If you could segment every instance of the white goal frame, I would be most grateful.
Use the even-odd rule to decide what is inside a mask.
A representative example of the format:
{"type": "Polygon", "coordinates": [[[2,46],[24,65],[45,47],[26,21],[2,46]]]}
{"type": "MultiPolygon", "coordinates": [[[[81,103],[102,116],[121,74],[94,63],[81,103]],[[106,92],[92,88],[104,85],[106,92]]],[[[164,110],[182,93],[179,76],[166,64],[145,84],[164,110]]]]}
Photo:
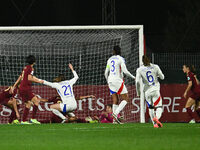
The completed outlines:
{"type": "MultiPolygon", "coordinates": [[[[102,29],[100,30],[107,29],[137,29],[139,30],[138,34],[139,32],[139,64],[141,67],[142,63],[142,57],[144,54],[144,44],[143,25],[99,25],[97,26],[18,26],[4,27],[0,27],[0,31],[10,31],[25,30],[23,31],[32,30],[77,30],[98,29],[102,29]]],[[[142,93],[142,94],[140,98],[140,123],[145,123],[145,113],[144,96],[143,92],[140,93],[142,93]]],[[[141,90],[143,91],[143,87],[141,87],[141,90]]]]}

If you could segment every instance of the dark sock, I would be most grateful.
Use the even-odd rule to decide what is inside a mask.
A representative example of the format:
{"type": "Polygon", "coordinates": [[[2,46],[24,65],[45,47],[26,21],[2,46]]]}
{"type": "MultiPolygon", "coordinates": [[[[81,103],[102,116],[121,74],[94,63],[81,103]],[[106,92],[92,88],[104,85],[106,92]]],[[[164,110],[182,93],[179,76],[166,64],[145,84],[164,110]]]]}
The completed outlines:
{"type": "Polygon", "coordinates": [[[197,114],[200,118],[200,109],[199,107],[196,111],[197,114]]]}
{"type": "Polygon", "coordinates": [[[79,118],[75,121],[77,121],[77,123],[90,123],[84,119],[79,118]]]}
{"type": "Polygon", "coordinates": [[[28,113],[29,115],[29,108],[27,108],[25,107],[22,121],[27,121],[28,113]]]}
{"type": "Polygon", "coordinates": [[[191,108],[186,108],[187,112],[189,116],[190,121],[191,120],[194,119],[194,116],[193,116],[191,108]]]}
{"type": "Polygon", "coordinates": [[[38,106],[34,105],[33,108],[32,115],[32,119],[36,119],[35,118],[38,108],[38,106]]]}
{"type": "Polygon", "coordinates": [[[13,123],[11,122],[16,119],[16,111],[15,113],[14,109],[12,109],[12,112],[9,119],[9,123],[13,123]]]}

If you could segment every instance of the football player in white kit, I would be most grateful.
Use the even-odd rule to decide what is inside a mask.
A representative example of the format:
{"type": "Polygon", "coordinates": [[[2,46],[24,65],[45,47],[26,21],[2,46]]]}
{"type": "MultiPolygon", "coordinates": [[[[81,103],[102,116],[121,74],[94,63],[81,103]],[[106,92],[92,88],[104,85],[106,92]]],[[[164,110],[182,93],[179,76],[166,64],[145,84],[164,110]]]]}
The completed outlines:
{"type": "Polygon", "coordinates": [[[51,87],[56,89],[61,98],[62,102],[59,104],[54,104],[50,106],[51,111],[56,115],[63,119],[62,123],[64,123],[66,121],[66,117],[60,112],[66,113],[67,112],[69,113],[73,111],[77,108],[77,103],[74,96],[73,89],[73,83],[74,85],[78,78],[78,77],[77,73],[74,70],[72,65],[70,64],[69,63],[69,68],[70,68],[74,76],[75,77],[70,80],[68,80],[56,83],[52,83],[44,80],[43,83],[44,84],[51,87]]]}
{"type": "Polygon", "coordinates": [[[159,120],[162,114],[162,99],[160,95],[160,84],[158,80],[158,77],[163,80],[164,79],[164,75],[160,69],[158,65],[150,63],[150,61],[149,59],[145,54],[142,59],[143,63],[143,65],[137,69],[136,74],[136,87],[137,95],[140,96],[141,92],[144,92],[145,99],[149,109],[149,114],[155,128],[162,127],[162,123],[159,120]],[[144,86],[144,91],[140,91],[140,86],[143,86],[139,84],[141,79],[144,86]]]}
{"type": "Polygon", "coordinates": [[[107,81],[109,87],[113,102],[113,116],[116,122],[120,124],[121,123],[119,119],[117,117],[121,110],[125,107],[129,100],[128,93],[127,89],[124,83],[123,77],[123,73],[125,73],[125,74],[133,79],[135,79],[135,77],[128,71],[126,67],[124,58],[120,56],[121,54],[121,48],[118,46],[114,46],[113,51],[113,56],[112,56],[108,59],[106,68],[105,73],[105,77],[107,81]],[[119,94],[122,100],[120,104],[118,106],[119,98],[118,96],[119,94]]]}

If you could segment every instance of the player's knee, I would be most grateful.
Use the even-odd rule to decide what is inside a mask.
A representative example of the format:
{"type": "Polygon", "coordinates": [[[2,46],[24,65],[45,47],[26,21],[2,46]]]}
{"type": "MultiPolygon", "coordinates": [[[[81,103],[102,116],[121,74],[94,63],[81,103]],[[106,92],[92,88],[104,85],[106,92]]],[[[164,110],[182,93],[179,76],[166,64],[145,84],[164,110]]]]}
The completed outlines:
{"type": "Polygon", "coordinates": [[[149,109],[154,109],[154,106],[153,105],[149,105],[149,109]]]}

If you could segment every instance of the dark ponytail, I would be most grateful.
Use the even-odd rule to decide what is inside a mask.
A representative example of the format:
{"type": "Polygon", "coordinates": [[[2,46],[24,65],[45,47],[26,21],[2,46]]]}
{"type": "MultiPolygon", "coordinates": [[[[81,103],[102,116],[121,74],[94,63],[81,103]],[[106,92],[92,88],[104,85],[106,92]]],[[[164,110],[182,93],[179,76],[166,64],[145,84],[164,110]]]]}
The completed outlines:
{"type": "Polygon", "coordinates": [[[190,72],[194,73],[195,74],[196,74],[196,70],[194,66],[195,65],[184,65],[189,68],[190,72]]]}

